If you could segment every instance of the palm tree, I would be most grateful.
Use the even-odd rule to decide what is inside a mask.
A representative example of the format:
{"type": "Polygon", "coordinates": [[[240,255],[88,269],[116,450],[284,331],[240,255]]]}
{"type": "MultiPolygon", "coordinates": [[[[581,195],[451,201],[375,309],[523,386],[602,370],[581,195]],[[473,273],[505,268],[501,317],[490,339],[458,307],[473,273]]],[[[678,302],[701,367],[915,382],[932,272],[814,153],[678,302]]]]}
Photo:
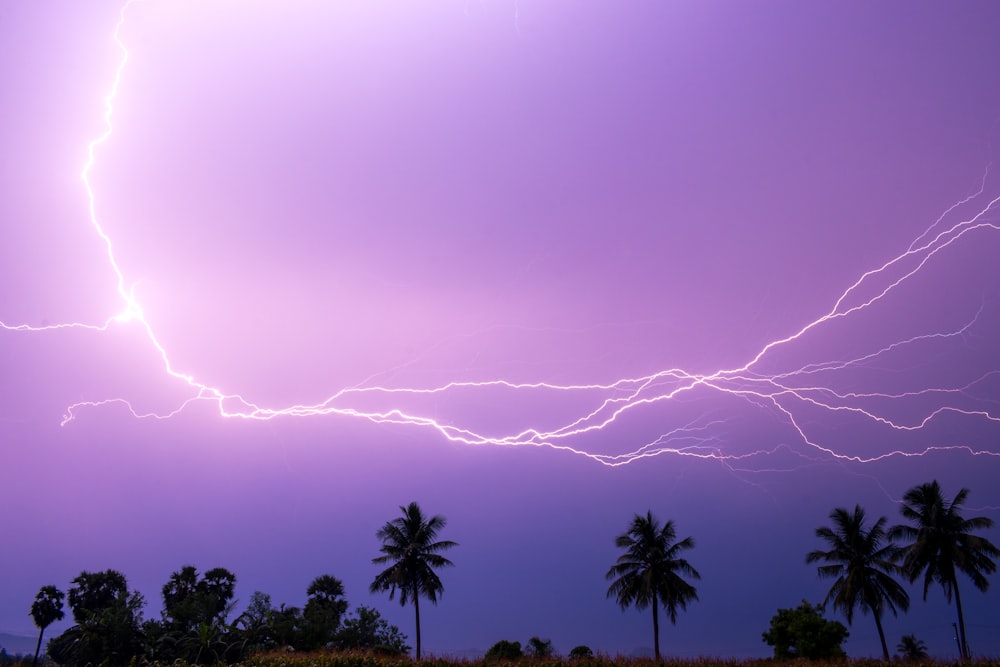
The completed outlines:
{"type": "Polygon", "coordinates": [[[65,594],[54,586],[48,585],[41,588],[31,606],[30,614],[35,624],[40,630],[33,661],[33,665],[37,665],[38,657],[45,629],[51,624],[64,618],[63,605],[65,594]]]}
{"type": "Polygon", "coordinates": [[[829,516],[834,524],[833,528],[825,526],[815,529],[816,536],[824,540],[830,547],[829,551],[815,550],[807,554],[806,563],[822,562],[826,564],[817,567],[821,578],[836,578],[823,602],[824,606],[832,600],[834,608],[843,611],[849,624],[852,624],[854,608],[860,607],[863,613],[872,612],[882,646],[884,660],[888,662],[890,657],[880,618],[887,607],[896,616],[897,608],[906,611],[909,605],[909,596],[893,575],[901,573],[899,566],[892,562],[898,548],[886,540],[886,517],[880,517],[870,529],[865,528],[865,511],[857,504],[852,513],[844,508],[835,508],[829,516]]]}
{"type": "Polygon", "coordinates": [[[695,588],[682,578],[681,573],[700,580],[700,574],[683,558],[679,557],[680,553],[694,547],[694,542],[691,536],[675,543],[676,535],[673,521],[668,521],[661,528],[657,519],[649,511],[645,517],[635,515],[629,530],[615,538],[615,546],[626,550],[606,574],[606,579],[613,581],[607,592],[607,597],[615,596],[623,611],[631,605],[640,610],[652,605],[655,659],[660,661],[658,608],[661,603],[668,613],[671,623],[676,624],[677,609],[686,609],[688,601],[698,599],[695,588]]]}
{"type": "Polygon", "coordinates": [[[920,660],[928,657],[927,646],[922,640],[917,639],[915,635],[911,634],[907,634],[902,636],[900,643],[896,647],[897,654],[905,660],[920,660]]]}
{"type": "Polygon", "coordinates": [[[399,507],[403,515],[388,522],[377,531],[376,537],[383,542],[380,550],[384,555],[372,559],[373,564],[392,562],[391,566],[379,573],[370,586],[371,593],[388,591],[391,600],[399,588],[401,605],[405,605],[411,599],[415,608],[416,628],[416,659],[420,661],[421,647],[419,597],[424,596],[435,604],[444,587],[433,569],[454,564],[439,553],[458,545],[451,541],[435,541],[438,533],[447,524],[444,517],[436,515],[427,519],[416,502],[411,502],[407,507],[399,507]]]}
{"type": "Polygon", "coordinates": [[[963,659],[970,658],[957,576],[958,572],[966,574],[980,591],[987,591],[989,584],[986,575],[996,572],[996,564],[992,559],[1000,556],[1000,550],[985,538],[970,534],[974,531],[992,528],[994,522],[986,517],[964,518],[959,512],[969,493],[968,489],[962,488],[949,504],[945,500],[937,480],[911,488],[904,496],[901,513],[912,525],[896,525],[889,532],[890,538],[907,540],[912,542],[900,551],[902,569],[912,583],[924,573],[923,596],[925,600],[931,584],[937,581],[942,587],[947,601],[955,600],[960,633],[960,651],[963,659]]]}

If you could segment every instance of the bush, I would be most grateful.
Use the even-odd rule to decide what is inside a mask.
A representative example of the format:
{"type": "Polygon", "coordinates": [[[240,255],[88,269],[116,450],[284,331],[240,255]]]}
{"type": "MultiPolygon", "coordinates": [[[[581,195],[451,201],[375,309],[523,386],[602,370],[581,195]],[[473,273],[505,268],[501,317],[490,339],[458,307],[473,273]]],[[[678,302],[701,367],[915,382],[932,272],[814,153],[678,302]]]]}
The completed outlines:
{"type": "Polygon", "coordinates": [[[569,659],[589,659],[594,657],[594,653],[590,647],[585,645],[578,645],[569,651],[569,659]]]}
{"type": "Polygon", "coordinates": [[[552,645],[551,640],[544,640],[536,636],[530,638],[526,647],[528,655],[536,659],[546,659],[552,657],[554,652],[552,645]]]}
{"type": "Polygon", "coordinates": [[[486,653],[485,658],[488,660],[512,660],[522,657],[522,652],[520,642],[514,641],[500,640],[491,647],[486,653]]]}
{"type": "Polygon", "coordinates": [[[798,658],[815,659],[843,658],[845,654],[841,646],[849,634],[847,628],[839,622],[826,620],[822,615],[822,606],[814,606],[804,599],[799,607],[792,609],[779,609],[776,615],[771,619],[769,632],[762,633],[763,640],[774,647],[774,657],[780,659],[798,658]]]}

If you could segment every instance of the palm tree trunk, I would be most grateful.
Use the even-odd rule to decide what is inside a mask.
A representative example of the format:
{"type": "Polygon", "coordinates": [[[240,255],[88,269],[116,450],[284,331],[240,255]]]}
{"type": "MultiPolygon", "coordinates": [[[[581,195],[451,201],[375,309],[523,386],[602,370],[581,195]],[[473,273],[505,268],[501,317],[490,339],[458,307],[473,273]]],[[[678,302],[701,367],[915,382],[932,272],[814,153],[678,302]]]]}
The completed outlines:
{"type": "Polygon", "coordinates": [[[658,616],[658,602],[654,591],[652,605],[654,636],[654,649],[655,659],[658,663],[661,661],[659,641],[658,616]]]}
{"type": "Polygon", "coordinates": [[[421,633],[420,626],[419,603],[418,587],[414,586],[414,595],[413,595],[415,611],[416,629],[416,660],[419,661],[421,657],[421,633]]]}
{"type": "Polygon", "coordinates": [[[961,657],[964,661],[970,659],[970,656],[967,642],[964,619],[959,590],[957,582],[957,577],[953,576],[951,581],[954,590],[960,633],[960,647],[961,657]]]}
{"type": "Polygon", "coordinates": [[[45,627],[42,627],[40,630],[39,636],[37,641],[36,648],[34,655],[33,663],[33,667],[37,666],[38,657],[40,650],[40,648],[45,627]]]}
{"type": "Polygon", "coordinates": [[[881,643],[884,661],[888,662],[890,661],[890,657],[882,625],[881,623],[879,611],[873,609],[873,614],[881,643]]]}

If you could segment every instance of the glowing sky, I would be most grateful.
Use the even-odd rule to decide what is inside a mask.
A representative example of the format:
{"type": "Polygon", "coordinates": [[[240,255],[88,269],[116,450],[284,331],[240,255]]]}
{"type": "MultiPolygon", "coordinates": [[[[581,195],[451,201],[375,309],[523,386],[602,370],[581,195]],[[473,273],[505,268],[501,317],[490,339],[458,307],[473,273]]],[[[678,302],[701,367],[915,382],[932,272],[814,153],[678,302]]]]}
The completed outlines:
{"type": "MultiPolygon", "coordinates": [[[[412,638],[411,609],[368,594],[378,527],[411,500],[449,519],[446,538],[459,542],[440,606],[424,611],[424,648],[437,654],[484,648],[501,639],[551,638],[561,652],[583,642],[611,654],[652,646],[648,613],[622,612],[604,596],[615,536],[647,508],[695,538],[700,600],[661,634],[666,654],[766,656],[760,636],[776,608],[822,599],[827,587],[803,561],[831,508],[859,503],[896,523],[896,500],[911,486],[937,477],[949,494],[971,487],[970,512],[1000,519],[1000,238],[1000,47],[997,3],[766,3],[382,2],[147,0],[133,3],[11,0],[0,5],[0,221],[0,470],[2,481],[0,569],[0,632],[32,633],[27,610],[40,585],[67,585],[82,569],[120,568],[148,598],[147,616],[159,613],[158,587],[184,563],[235,571],[240,600],[264,590],[278,603],[301,604],[310,579],[325,572],[343,579],[352,604],[374,604],[412,638]]],[[[953,612],[936,588],[925,605],[914,587],[911,613],[885,622],[890,646],[912,631],[937,655],[954,655],[953,612]]],[[[1000,656],[1000,583],[987,594],[963,592],[972,651],[1000,656]]],[[[853,656],[878,653],[874,623],[859,615],[846,648],[853,656]]]]}

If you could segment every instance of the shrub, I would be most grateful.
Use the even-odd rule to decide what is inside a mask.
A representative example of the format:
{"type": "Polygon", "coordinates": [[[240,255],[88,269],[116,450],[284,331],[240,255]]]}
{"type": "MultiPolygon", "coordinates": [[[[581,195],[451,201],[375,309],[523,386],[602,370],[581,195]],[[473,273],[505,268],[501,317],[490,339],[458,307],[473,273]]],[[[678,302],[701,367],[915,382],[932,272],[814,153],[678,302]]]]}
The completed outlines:
{"type": "Polygon", "coordinates": [[[510,660],[520,658],[522,654],[520,642],[514,641],[500,640],[491,647],[486,653],[485,658],[488,660],[510,660]]]}
{"type": "Polygon", "coordinates": [[[546,659],[552,657],[554,652],[552,645],[551,640],[544,640],[536,636],[530,638],[526,647],[528,656],[538,659],[546,659]]]}
{"type": "Polygon", "coordinates": [[[798,608],[790,609],[779,609],[776,615],[771,619],[769,632],[762,633],[763,640],[774,647],[774,657],[781,659],[795,658],[818,659],[840,658],[845,655],[841,645],[849,634],[847,628],[839,622],[826,620],[822,615],[822,606],[814,606],[804,599],[798,608]]]}

